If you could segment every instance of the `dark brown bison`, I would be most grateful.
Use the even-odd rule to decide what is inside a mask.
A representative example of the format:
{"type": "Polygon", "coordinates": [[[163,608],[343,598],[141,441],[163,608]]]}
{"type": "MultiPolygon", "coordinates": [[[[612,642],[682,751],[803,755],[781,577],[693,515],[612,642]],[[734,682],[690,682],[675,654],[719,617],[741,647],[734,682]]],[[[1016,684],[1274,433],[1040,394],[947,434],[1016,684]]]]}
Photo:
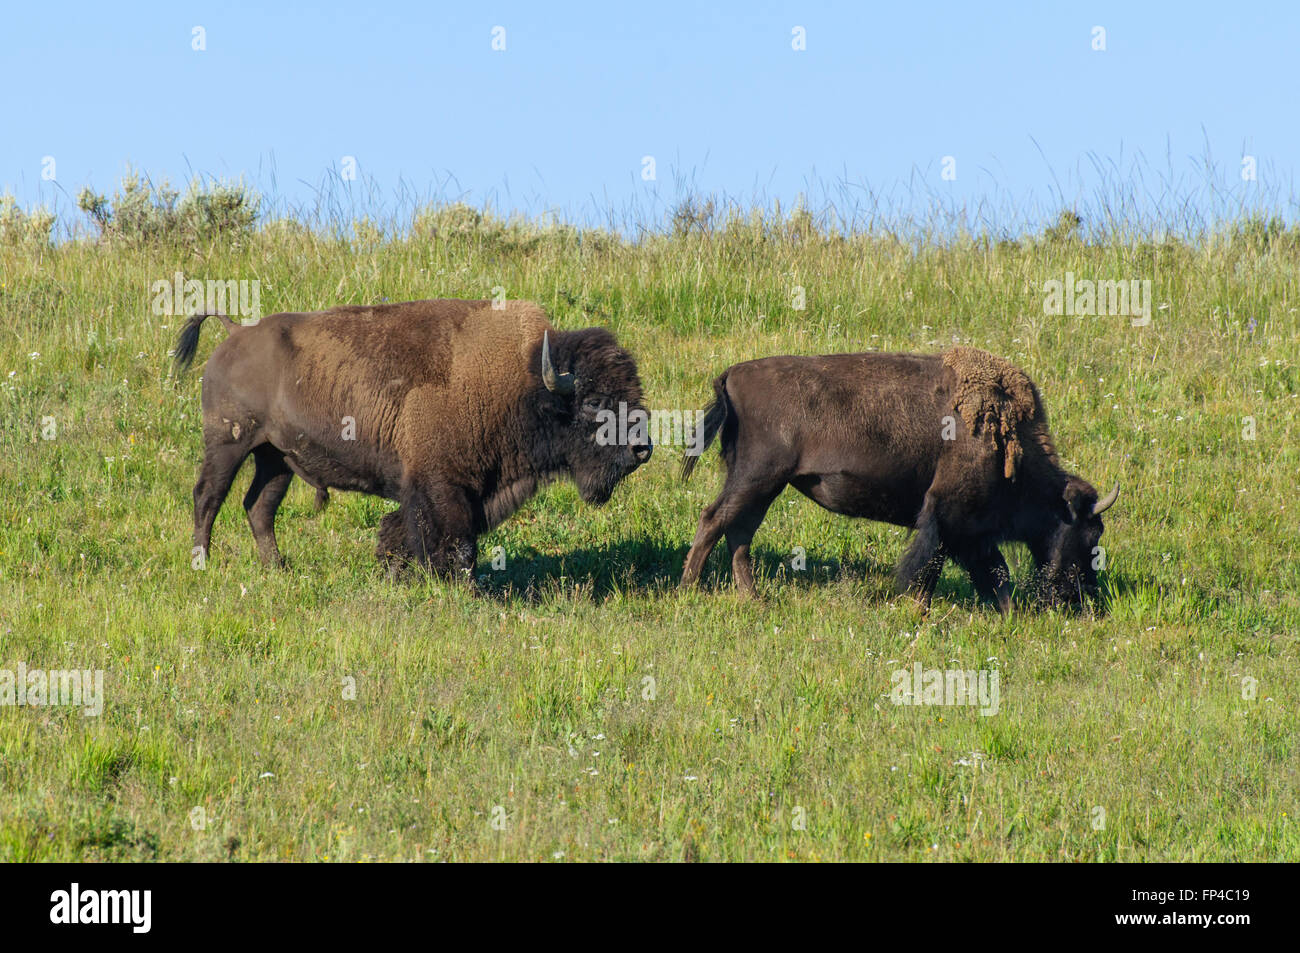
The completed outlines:
{"type": "MultiPolygon", "coordinates": [[[[651,456],[650,442],[630,438],[623,446],[595,441],[598,414],[622,403],[640,409],[641,388],[634,360],[604,328],[557,332],[539,306],[510,301],[498,310],[488,301],[429,300],[369,307],[342,307],[320,312],[275,314],[245,328],[220,315],[230,334],[206,362],[202,391],[205,455],[194,491],[194,546],[206,555],[215,518],[244,459],[251,454],[257,467],[244,504],[261,559],[280,565],[273,519],[295,473],[317,489],[317,504],[323,505],[328,488],[367,492],[401,503],[381,520],[379,556],[413,561],[434,571],[472,573],[477,554],[476,538],[508,517],[549,478],[571,475],[584,501],[606,502],[618,482],[651,456]]],[[[184,326],[174,355],[180,370],[192,363],[204,315],[196,315],[184,326]]]]}
{"type": "MultiPolygon", "coordinates": [[[[714,381],[715,399],[705,413],[704,446],[719,434],[727,477],[720,496],[704,510],[684,567],[682,586],[694,585],[719,537],[726,534],[736,586],[747,595],[754,592],[749,545],[769,506],[788,484],[832,512],[893,523],[917,531],[895,573],[899,590],[912,590],[927,608],[945,561],[951,557],[968,572],[978,594],[1007,612],[1011,605],[1010,576],[998,543],[1024,541],[1038,565],[1037,588],[1048,598],[1077,604],[1096,592],[1101,514],[1117,500],[1119,484],[1102,500],[1090,483],[1060,468],[1037,389],[1022,371],[1000,358],[972,348],[955,348],[941,355],[861,353],[813,357],[775,357],[733,365],[714,381]]],[[[687,456],[682,473],[687,478],[699,457],[687,456]]]]}

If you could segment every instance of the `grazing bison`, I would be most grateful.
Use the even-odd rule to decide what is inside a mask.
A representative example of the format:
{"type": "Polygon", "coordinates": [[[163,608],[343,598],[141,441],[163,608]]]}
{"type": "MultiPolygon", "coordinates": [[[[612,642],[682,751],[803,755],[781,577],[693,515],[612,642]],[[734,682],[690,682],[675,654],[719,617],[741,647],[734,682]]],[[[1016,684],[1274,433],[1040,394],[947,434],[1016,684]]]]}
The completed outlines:
{"type": "MultiPolygon", "coordinates": [[[[1118,499],[1118,485],[1101,501],[1092,485],[1060,467],[1037,388],[1020,369],[984,351],[958,346],[941,355],[864,353],[811,357],[774,357],[733,365],[714,381],[715,399],[705,413],[705,447],[719,434],[727,477],[720,496],[704,510],[684,567],[682,586],[694,585],[719,537],[726,534],[736,586],[747,595],[754,592],[749,545],[769,506],[788,484],[832,512],[894,523],[917,531],[895,574],[900,591],[911,590],[927,608],[944,562],[951,557],[969,573],[977,593],[1007,612],[1012,604],[1009,572],[997,544],[1009,541],[1026,542],[1037,564],[1039,589],[1049,600],[1077,603],[1097,591],[1096,548],[1103,531],[1100,515],[1118,499]]],[[[687,456],[682,475],[687,478],[699,457],[687,456]]]]}
{"type": "MultiPolygon", "coordinates": [[[[274,314],[247,328],[219,315],[231,334],[208,359],[201,388],[205,455],[194,491],[194,545],[206,555],[215,518],[245,457],[253,455],[257,470],[243,503],[262,561],[282,565],[273,519],[295,473],[317,489],[318,507],[332,488],[375,494],[401,503],[381,521],[378,555],[385,560],[412,560],[434,571],[471,573],[477,557],[476,537],[503,521],[552,476],[571,475],[585,501],[603,504],[621,479],[651,457],[650,442],[631,439],[624,445],[603,445],[594,440],[600,412],[622,403],[640,409],[641,391],[635,361],[604,328],[557,332],[539,306],[513,301],[498,309],[488,301],[430,300],[370,307],[341,307],[322,312],[274,314]]],[[[183,328],[174,356],[181,371],[192,363],[204,315],[195,315],[183,328]]]]}

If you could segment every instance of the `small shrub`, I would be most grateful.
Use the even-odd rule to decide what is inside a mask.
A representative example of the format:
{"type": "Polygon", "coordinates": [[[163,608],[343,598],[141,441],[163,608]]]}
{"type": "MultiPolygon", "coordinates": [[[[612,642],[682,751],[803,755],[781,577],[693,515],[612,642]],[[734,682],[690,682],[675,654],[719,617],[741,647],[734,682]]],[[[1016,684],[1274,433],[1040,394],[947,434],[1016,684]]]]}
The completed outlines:
{"type": "Polygon", "coordinates": [[[687,196],[680,201],[672,213],[671,222],[671,229],[674,237],[682,237],[692,234],[708,234],[712,232],[717,209],[713,199],[694,196],[687,196]]]}
{"type": "Polygon", "coordinates": [[[50,244],[55,215],[43,207],[30,210],[21,209],[11,194],[0,195],[0,245],[21,246],[41,246],[50,244]]]}
{"type": "Polygon", "coordinates": [[[1066,209],[1061,211],[1056,222],[1043,231],[1043,240],[1049,243],[1063,243],[1080,240],[1080,234],[1083,218],[1072,209],[1066,209]]]}
{"type": "Polygon", "coordinates": [[[504,225],[489,212],[485,213],[464,203],[457,202],[449,205],[427,206],[416,213],[413,224],[413,231],[417,237],[431,240],[452,242],[472,240],[493,240],[500,237],[505,231],[504,225]]]}
{"type": "Polygon", "coordinates": [[[1264,253],[1284,243],[1288,236],[1288,231],[1285,223],[1278,215],[1267,219],[1261,216],[1253,216],[1233,225],[1230,234],[1230,240],[1233,245],[1240,244],[1250,251],[1257,253],[1264,253]]]}
{"type": "Polygon", "coordinates": [[[129,170],[111,201],[85,187],[78,196],[78,205],[99,228],[101,239],[141,244],[160,242],[205,242],[234,240],[249,233],[258,215],[260,198],[243,184],[214,183],[206,186],[195,179],[183,197],[164,180],[159,187],[129,170]]]}
{"type": "Polygon", "coordinates": [[[518,217],[505,221],[495,215],[489,210],[479,210],[460,202],[448,205],[428,206],[416,213],[413,221],[412,234],[415,239],[473,245],[481,249],[515,254],[532,252],[538,248],[548,231],[535,223],[518,217]]]}
{"type": "Polygon", "coordinates": [[[196,181],[192,184],[176,209],[182,233],[195,239],[204,240],[241,237],[250,231],[257,217],[260,199],[242,184],[216,183],[204,187],[196,181]]]}

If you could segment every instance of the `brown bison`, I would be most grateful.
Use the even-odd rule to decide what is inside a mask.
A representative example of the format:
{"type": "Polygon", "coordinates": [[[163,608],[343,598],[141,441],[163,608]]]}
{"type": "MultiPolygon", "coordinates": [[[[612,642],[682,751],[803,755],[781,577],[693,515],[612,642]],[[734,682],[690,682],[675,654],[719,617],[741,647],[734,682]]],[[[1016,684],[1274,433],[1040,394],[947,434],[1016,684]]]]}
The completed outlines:
{"type": "MultiPolygon", "coordinates": [[[[537,305],[515,301],[494,308],[489,301],[428,300],[405,303],[269,315],[253,326],[241,326],[219,314],[230,334],[206,362],[202,390],[205,455],[194,491],[194,546],[206,557],[214,520],[244,459],[252,454],[257,470],[243,502],[262,561],[282,564],[274,530],[274,516],[295,473],[316,488],[319,506],[328,487],[375,494],[401,503],[381,521],[378,554],[382,559],[411,560],[434,571],[472,573],[477,554],[476,538],[508,517],[546,481],[561,474],[573,477],[584,501],[602,504],[618,482],[651,456],[650,442],[632,437],[622,446],[595,441],[598,414],[622,403],[640,409],[641,389],[634,358],[603,328],[557,332],[537,305]]],[[[182,372],[193,361],[203,314],[184,325],[174,356],[182,372]]]]}
{"type": "MultiPolygon", "coordinates": [[[[895,572],[899,590],[912,590],[926,608],[948,557],[966,569],[979,596],[995,601],[1004,614],[1011,606],[1010,576],[998,545],[1012,540],[1026,543],[1038,567],[1038,589],[1051,600],[1075,603],[1096,592],[1103,512],[1118,499],[1118,485],[1102,500],[1088,482],[1061,469],[1037,389],[1022,371],[1000,358],[973,348],[955,348],[941,355],[860,353],[812,357],[775,357],[733,365],[714,381],[715,399],[705,414],[704,447],[721,433],[721,453],[728,474],[720,496],[702,512],[681,580],[683,586],[694,585],[719,537],[726,534],[736,586],[747,595],[754,592],[749,545],[769,506],[788,484],[832,512],[893,523],[917,531],[895,572]]],[[[688,478],[698,456],[687,456],[682,475],[688,478]]]]}

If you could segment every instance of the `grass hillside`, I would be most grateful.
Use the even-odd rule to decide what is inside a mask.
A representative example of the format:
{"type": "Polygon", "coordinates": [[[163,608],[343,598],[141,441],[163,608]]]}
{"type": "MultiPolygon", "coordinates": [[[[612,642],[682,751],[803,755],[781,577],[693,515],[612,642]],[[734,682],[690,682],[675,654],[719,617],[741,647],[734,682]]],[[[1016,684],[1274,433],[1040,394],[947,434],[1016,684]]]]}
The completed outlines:
{"type": "MultiPolygon", "coordinates": [[[[325,860],[1300,860],[1300,686],[1296,679],[1300,624],[1300,232],[1249,220],[1188,240],[1081,236],[1071,223],[1014,241],[967,237],[909,242],[886,235],[830,235],[805,213],[714,221],[685,208],[673,226],[631,242],[606,233],[501,222],[455,207],[433,210],[394,235],[363,220],[344,237],[282,221],[205,231],[201,224],[170,236],[114,228],[92,195],[103,237],[47,244],[36,229],[10,229],[0,262],[0,668],[103,669],[105,710],[96,718],[66,707],[0,707],[0,859],[325,860]],[[1124,493],[1105,521],[1107,615],[1019,611],[1006,619],[976,602],[965,576],[949,565],[928,618],[890,592],[902,529],[832,516],[789,489],[774,506],[753,544],[762,599],[738,599],[720,546],[697,593],[674,590],[699,513],[721,486],[715,448],[685,486],[676,479],[681,449],[664,447],[600,509],[581,504],[571,484],[552,485],[479,544],[484,596],[433,581],[391,584],[373,558],[377,522],[393,503],[340,492],[316,515],[310,488],[296,480],[276,524],[288,571],[262,569],[240,504],[252,467],[242,471],[219,517],[207,569],[191,569],[191,492],[201,452],[198,373],[173,379],[168,358],[184,316],[154,314],[152,284],[185,278],[259,281],[261,313],[432,297],[522,297],[542,303],[560,328],[607,325],[637,357],[651,408],[701,408],[728,363],[771,354],[980,346],[1019,363],[1040,386],[1064,462],[1104,490],[1119,479],[1124,493]],[[891,673],[913,666],[997,670],[1001,709],[890,704],[891,673]],[[1045,315],[1045,283],[1069,273],[1081,280],[1150,280],[1154,302],[1148,326],[1117,315],[1045,315]]],[[[199,365],[226,333],[209,321],[200,341],[199,365]]],[[[1028,554],[1008,546],[1013,571],[1024,580],[1028,554]]]]}

